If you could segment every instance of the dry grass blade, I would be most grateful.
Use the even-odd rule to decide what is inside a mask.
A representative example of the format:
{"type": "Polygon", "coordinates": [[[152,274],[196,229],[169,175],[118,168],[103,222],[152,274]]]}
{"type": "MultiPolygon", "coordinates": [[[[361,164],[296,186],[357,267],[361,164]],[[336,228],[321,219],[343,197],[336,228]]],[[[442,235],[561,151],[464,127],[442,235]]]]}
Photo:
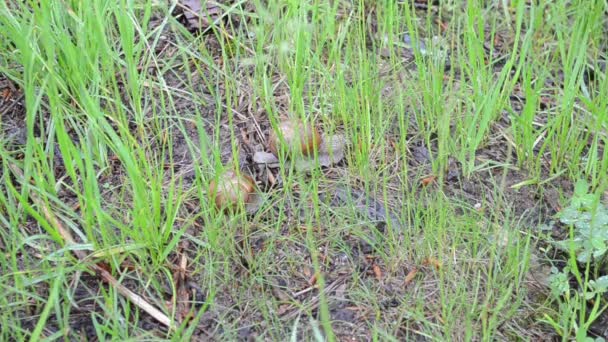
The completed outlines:
{"type": "Polygon", "coordinates": [[[176,310],[176,314],[180,322],[183,322],[187,320],[191,317],[191,308],[189,300],[190,294],[187,288],[187,272],[188,258],[185,251],[189,244],[187,240],[180,243],[181,255],[178,267],[174,275],[177,291],[175,296],[176,310]]]}
{"type": "MultiPolygon", "coordinates": [[[[293,319],[302,314],[303,310],[311,311],[319,307],[321,298],[320,299],[320,295],[316,295],[307,305],[306,303],[307,309],[297,309],[285,314],[282,318],[284,320],[289,320],[293,319]]],[[[346,281],[346,277],[340,277],[325,287],[322,291],[327,294],[339,287],[343,283],[346,281]]]]}
{"type": "MultiPolygon", "coordinates": [[[[135,305],[149,314],[158,321],[170,329],[174,328],[171,319],[140,296],[136,294],[121,284],[104,268],[96,264],[88,266],[94,271],[106,282],[112,286],[122,295],[129,299],[135,305]]],[[[70,231],[65,229],[59,220],[47,206],[44,201],[40,200],[35,194],[30,193],[30,197],[34,203],[40,207],[44,216],[55,229],[56,229],[67,244],[76,244],[70,231]]],[[[9,166],[15,176],[25,182],[23,173],[15,164],[10,164],[9,166]]],[[[84,251],[79,250],[72,251],[79,260],[85,260],[87,257],[84,251]]]]}

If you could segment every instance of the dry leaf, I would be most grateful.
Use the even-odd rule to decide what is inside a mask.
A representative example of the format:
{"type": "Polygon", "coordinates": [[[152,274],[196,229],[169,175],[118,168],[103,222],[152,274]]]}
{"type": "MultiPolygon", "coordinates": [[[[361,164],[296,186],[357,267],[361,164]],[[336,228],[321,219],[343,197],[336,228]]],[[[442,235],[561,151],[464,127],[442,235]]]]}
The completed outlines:
{"type": "Polygon", "coordinates": [[[275,177],[272,173],[272,172],[269,171],[267,172],[266,173],[268,181],[268,183],[272,186],[274,186],[277,182],[276,178],[275,177]]]}
{"type": "Polygon", "coordinates": [[[313,276],[313,272],[311,268],[307,266],[304,266],[302,270],[302,274],[303,273],[305,277],[309,278],[313,276]]]}
{"type": "Polygon", "coordinates": [[[412,268],[406,276],[404,281],[404,285],[408,285],[412,282],[416,275],[418,271],[419,270],[415,267],[413,268],[412,268]]]}
{"type": "Polygon", "coordinates": [[[427,186],[434,182],[436,182],[435,181],[437,177],[433,175],[430,175],[430,176],[423,178],[421,181],[422,186],[427,186]]]}
{"type": "Polygon", "coordinates": [[[249,146],[251,146],[251,142],[248,136],[246,128],[241,128],[240,133],[241,133],[241,137],[243,141],[243,143],[249,146]]]}
{"type": "Polygon", "coordinates": [[[275,168],[279,166],[279,160],[274,154],[266,152],[255,152],[253,156],[253,162],[257,164],[264,164],[269,167],[271,168],[275,168]]]}
{"type": "Polygon", "coordinates": [[[1,98],[2,96],[3,100],[8,101],[11,96],[11,90],[8,88],[4,88],[0,96],[1,98]]]}
{"type": "Polygon", "coordinates": [[[375,278],[379,281],[383,280],[382,279],[382,271],[380,267],[376,264],[373,264],[372,268],[375,278]]]}
{"type": "Polygon", "coordinates": [[[442,21],[438,18],[435,19],[436,23],[440,28],[441,32],[444,33],[448,30],[448,25],[444,22],[442,21]]]}
{"type": "Polygon", "coordinates": [[[314,286],[316,284],[318,277],[317,278],[317,273],[314,274],[309,278],[308,283],[312,286],[314,286]]]}
{"type": "Polygon", "coordinates": [[[432,257],[428,257],[424,259],[423,264],[425,266],[432,266],[436,268],[436,270],[440,270],[441,266],[442,268],[442,263],[436,258],[432,257]]]}
{"type": "Polygon", "coordinates": [[[181,0],[182,4],[180,6],[183,11],[183,15],[188,25],[188,29],[199,30],[209,28],[210,23],[209,18],[213,21],[220,17],[221,13],[221,9],[218,3],[214,1],[204,0],[181,0]]]}

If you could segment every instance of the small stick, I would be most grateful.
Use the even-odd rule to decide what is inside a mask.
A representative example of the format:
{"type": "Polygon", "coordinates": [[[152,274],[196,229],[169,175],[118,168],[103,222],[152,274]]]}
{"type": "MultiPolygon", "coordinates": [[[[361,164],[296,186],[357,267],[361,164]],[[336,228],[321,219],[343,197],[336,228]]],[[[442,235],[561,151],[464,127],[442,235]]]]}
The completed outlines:
{"type": "MultiPolygon", "coordinates": [[[[343,281],[344,283],[345,278],[341,277],[325,287],[322,292],[326,294],[338,287],[343,281]]],[[[320,304],[320,295],[316,295],[307,305],[310,306],[306,309],[312,311],[317,308],[320,304]]],[[[295,319],[297,316],[301,314],[301,310],[294,310],[294,311],[284,314],[281,318],[285,320],[295,319]]]]}
{"type": "MultiPolygon", "coordinates": [[[[136,294],[117,281],[107,270],[96,264],[88,266],[99,275],[103,281],[107,282],[116,289],[119,293],[127,298],[134,304],[149,314],[171,330],[174,329],[171,319],[140,296],[136,294]]],[[[34,194],[30,192],[30,197],[34,203],[41,207],[42,212],[51,225],[55,227],[64,240],[66,244],[76,244],[70,231],[65,229],[61,223],[57,218],[41,200],[34,194]]],[[[23,180],[23,172],[16,166],[10,163],[9,167],[13,172],[17,176],[23,180]]],[[[84,260],[88,257],[85,252],[81,250],[73,250],[74,255],[80,260],[84,260]]]]}

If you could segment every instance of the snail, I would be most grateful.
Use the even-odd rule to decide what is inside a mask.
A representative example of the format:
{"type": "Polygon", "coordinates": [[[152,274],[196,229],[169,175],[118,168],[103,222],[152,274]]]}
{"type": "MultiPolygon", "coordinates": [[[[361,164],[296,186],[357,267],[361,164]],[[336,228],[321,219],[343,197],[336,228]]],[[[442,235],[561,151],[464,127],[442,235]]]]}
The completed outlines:
{"type": "Polygon", "coordinates": [[[278,125],[277,129],[271,132],[269,138],[269,148],[272,153],[278,156],[280,148],[284,144],[285,150],[292,154],[300,154],[307,156],[314,154],[314,151],[318,149],[322,141],[321,136],[314,125],[308,125],[298,119],[292,118],[282,120],[278,125]]]}
{"type": "Polygon", "coordinates": [[[237,174],[235,171],[229,170],[220,175],[217,179],[210,182],[209,189],[209,197],[214,201],[215,205],[218,209],[229,210],[237,210],[241,202],[245,204],[249,202],[255,191],[255,182],[251,177],[243,174],[237,174]]]}

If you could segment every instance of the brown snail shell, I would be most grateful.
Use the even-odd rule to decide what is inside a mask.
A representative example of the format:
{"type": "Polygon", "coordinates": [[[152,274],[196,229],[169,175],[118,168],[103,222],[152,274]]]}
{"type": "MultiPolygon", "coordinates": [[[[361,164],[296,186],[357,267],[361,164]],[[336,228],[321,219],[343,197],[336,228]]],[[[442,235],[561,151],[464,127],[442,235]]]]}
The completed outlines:
{"type": "Polygon", "coordinates": [[[278,156],[281,144],[285,143],[286,150],[290,153],[301,153],[305,156],[312,155],[319,146],[321,142],[321,137],[318,131],[314,125],[307,125],[298,119],[290,118],[281,121],[278,125],[276,130],[271,131],[269,138],[269,148],[272,153],[278,156]],[[280,139],[282,135],[283,140],[280,139]]]}
{"type": "Polygon", "coordinates": [[[209,194],[218,209],[231,210],[238,209],[240,203],[247,203],[255,190],[255,183],[253,179],[247,175],[241,174],[240,175],[233,171],[229,170],[220,175],[217,180],[211,181],[209,187],[209,194]]]}

